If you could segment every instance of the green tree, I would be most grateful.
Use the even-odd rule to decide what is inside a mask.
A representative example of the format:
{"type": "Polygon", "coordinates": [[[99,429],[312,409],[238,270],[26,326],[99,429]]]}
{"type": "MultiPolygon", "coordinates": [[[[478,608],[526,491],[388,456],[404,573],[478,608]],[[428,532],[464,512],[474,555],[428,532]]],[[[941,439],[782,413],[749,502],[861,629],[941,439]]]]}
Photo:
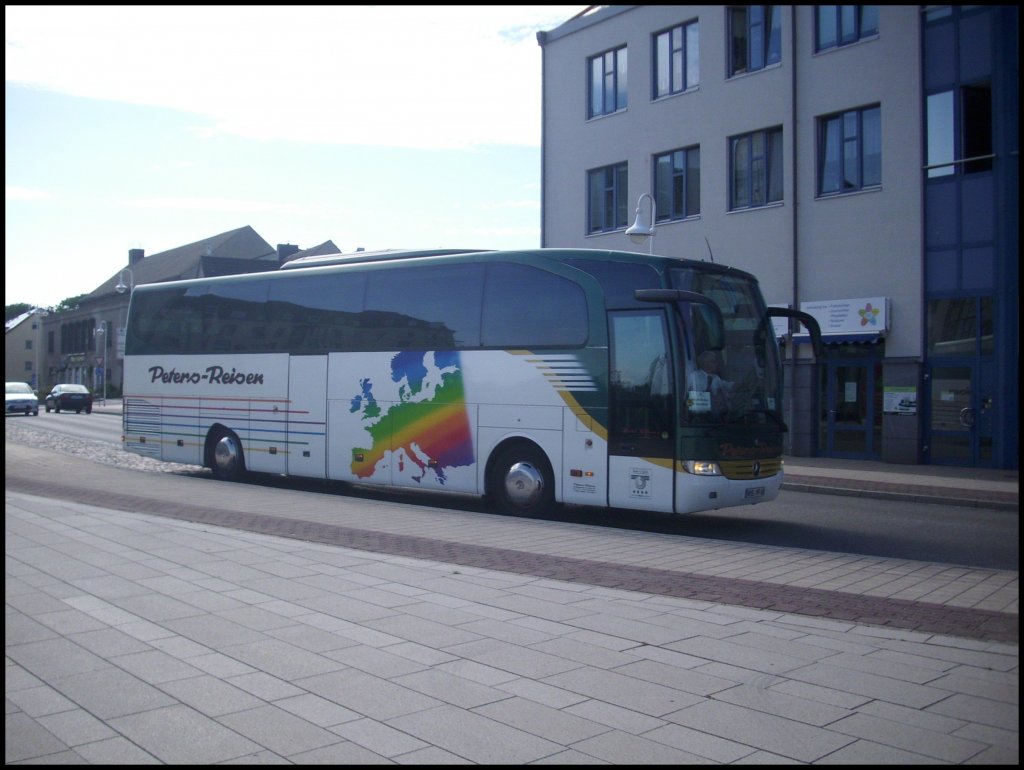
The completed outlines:
{"type": "Polygon", "coordinates": [[[63,300],[54,307],[49,308],[50,312],[58,313],[75,309],[79,306],[82,299],[88,295],[84,294],[80,294],[63,300]]]}
{"type": "Polygon", "coordinates": [[[19,316],[35,307],[34,305],[26,303],[15,303],[5,306],[5,322],[9,321],[19,316]]]}

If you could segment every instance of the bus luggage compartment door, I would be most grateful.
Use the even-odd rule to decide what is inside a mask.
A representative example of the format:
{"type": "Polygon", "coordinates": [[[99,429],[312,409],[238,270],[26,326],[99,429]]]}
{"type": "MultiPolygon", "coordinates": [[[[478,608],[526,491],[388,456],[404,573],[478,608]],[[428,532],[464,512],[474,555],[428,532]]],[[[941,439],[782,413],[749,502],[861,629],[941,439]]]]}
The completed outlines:
{"type": "Polygon", "coordinates": [[[327,471],[326,442],[326,424],[327,402],[326,396],[327,374],[327,356],[291,356],[289,364],[289,389],[287,407],[287,423],[288,435],[287,468],[290,475],[315,478],[325,478],[327,471]]]}

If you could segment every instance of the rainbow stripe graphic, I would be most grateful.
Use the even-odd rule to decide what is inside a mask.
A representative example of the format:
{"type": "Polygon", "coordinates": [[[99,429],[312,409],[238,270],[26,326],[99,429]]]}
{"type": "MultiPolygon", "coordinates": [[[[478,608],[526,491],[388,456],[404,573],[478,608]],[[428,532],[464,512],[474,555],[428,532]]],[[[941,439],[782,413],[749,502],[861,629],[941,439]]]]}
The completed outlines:
{"type": "Polygon", "coordinates": [[[452,351],[438,352],[402,352],[391,360],[392,380],[403,384],[399,389],[399,400],[385,409],[373,396],[372,383],[367,379],[361,382],[362,393],[352,400],[351,412],[363,409],[363,419],[370,423],[364,427],[372,440],[370,448],[353,447],[352,472],[359,478],[368,479],[373,477],[386,452],[392,452],[399,472],[405,472],[405,462],[411,463],[419,472],[411,477],[418,482],[431,470],[440,484],[446,483],[446,468],[472,465],[475,460],[469,421],[466,410],[464,384],[459,353],[452,351]],[[426,361],[432,355],[434,373],[440,372],[440,380],[432,394],[424,392],[424,383],[429,371],[426,361]]]}

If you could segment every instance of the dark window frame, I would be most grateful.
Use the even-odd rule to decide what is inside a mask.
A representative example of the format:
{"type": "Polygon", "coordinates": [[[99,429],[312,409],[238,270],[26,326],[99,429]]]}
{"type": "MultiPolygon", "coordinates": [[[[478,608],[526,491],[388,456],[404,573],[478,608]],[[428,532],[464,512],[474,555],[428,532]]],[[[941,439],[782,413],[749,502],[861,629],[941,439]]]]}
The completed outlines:
{"type": "Polygon", "coordinates": [[[821,116],[817,120],[817,196],[826,197],[882,187],[881,118],[881,105],[876,104],[821,116]],[[873,133],[877,133],[877,160],[872,160],[874,153],[869,154],[873,133]]]}
{"type": "Polygon", "coordinates": [[[629,201],[628,196],[628,165],[626,161],[588,170],[587,175],[587,211],[586,230],[588,235],[612,232],[626,228],[628,224],[629,201]]]}
{"type": "Polygon", "coordinates": [[[929,179],[947,176],[985,172],[993,170],[994,127],[992,81],[987,78],[937,90],[926,95],[926,175],[929,179]],[[935,128],[930,124],[936,115],[932,115],[932,104],[941,104],[932,100],[949,94],[949,105],[943,116],[947,121],[948,144],[933,145],[931,133],[935,128]]]}
{"type": "Polygon", "coordinates": [[[654,194],[657,212],[656,222],[676,221],[700,215],[700,145],[693,145],[688,147],[679,148],[655,155],[652,160],[653,164],[652,177],[654,181],[654,194]],[[670,173],[671,177],[667,180],[663,178],[662,173],[670,173]],[[663,165],[662,161],[667,161],[667,166],[663,165]]]}
{"type": "Polygon", "coordinates": [[[814,26],[815,42],[815,52],[819,53],[847,46],[864,40],[877,38],[879,33],[879,14],[877,5],[829,6],[815,6],[814,26]],[[829,37],[823,37],[823,32],[829,33],[829,37]]]}
{"type": "Polygon", "coordinates": [[[757,5],[755,6],[730,6],[725,9],[727,14],[728,66],[727,76],[731,78],[740,75],[761,70],[782,63],[781,25],[781,6],[769,5],[757,5]]]}
{"type": "Polygon", "coordinates": [[[621,45],[587,58],[587,118],[590,119],[619,112],[628,108],[628,70],[627,45],[621,45]],[[600,77],[594,69],[600,65],[600,77]]]}
{"type": "Polygon", "coordinates": [[[781,203],[784,199],[784,182],[783,133],[781,125],[730,137],[728,165],[729,173],[729,211],[735,211],[753,209],[781,203]],[[741,197],[737,188],[738,175],[737,156],[742,150],[744,157],[740,159],[746,172],[746,191],[741,197]],[[758,196],[758,190],[764,190],[763,199],[758,196]],[[762,170],[756,168],[760,163],[762,170]]]}
{"type": "Polygon", "coordinates": [[[698,87],[700,82],[699,19],[693,19],[652,34],[652,99],[657,99],[684,92],[698,87]],[[691,55],[696,56],[696,68],[691,67],[691,55]],[[690,35],[691,30],[696,37],[696,41],[691,41],[690,35]],[[692,51],[691,42],[695,43],[696,51],[692,51]],[[665,40],[665,51],[660,43],[665,40]],[[666,53],[668,61],[662,60],[666,53]]]}

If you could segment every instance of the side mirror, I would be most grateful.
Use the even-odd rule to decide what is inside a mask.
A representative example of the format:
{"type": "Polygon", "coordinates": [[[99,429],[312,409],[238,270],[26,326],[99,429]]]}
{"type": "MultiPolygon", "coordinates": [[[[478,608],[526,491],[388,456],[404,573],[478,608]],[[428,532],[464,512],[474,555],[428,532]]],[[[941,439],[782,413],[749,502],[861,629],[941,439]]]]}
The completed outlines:
{"type": "Polygon", "coordinates": [[[664,303],[681,302],[698,304],[702,306],[702,315],[710,315],[708,330],[710,338],[707,347],[714,349],[719,349],[723,348],[725,338],[723,317],[720,309],[716,303],[705,295],[691,291],[675,289],[637,289],[634,293],[635,299],[646,302],[659,302],[664,303]]]}
{"type": "Polygon", "coordinates": [[[788,308],[772,307],[767,308],[767,317],[783,317],[797,320],[807,328],[810,335],[815,357],[819,359],[824,359],[825,355],[819,323],[813,316],[805,312],[788,308]]]}

